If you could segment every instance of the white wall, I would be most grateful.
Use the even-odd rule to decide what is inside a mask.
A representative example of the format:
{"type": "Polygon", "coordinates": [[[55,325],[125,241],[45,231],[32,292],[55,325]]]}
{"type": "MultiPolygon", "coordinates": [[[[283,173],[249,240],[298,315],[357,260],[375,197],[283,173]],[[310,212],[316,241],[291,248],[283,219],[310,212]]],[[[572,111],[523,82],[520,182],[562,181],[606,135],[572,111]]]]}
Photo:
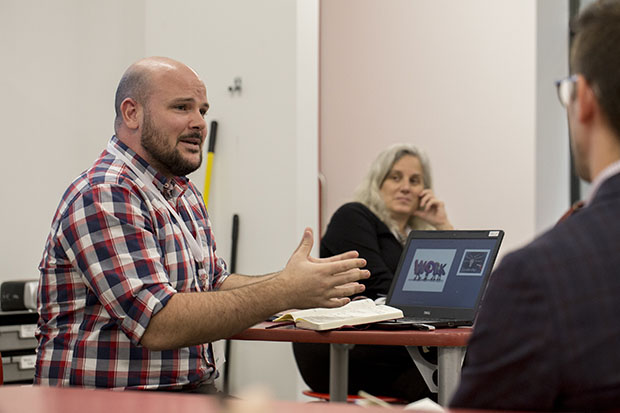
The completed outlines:
{"type": "Polygon", "coordinates": [[[552,81],[566,74],[565,62],[567,1],[510,1],[386,0],[323,1],[321,12],[321,172],[326,176],[322,220],[325,227],[334,210],[349,199],[377,153],[391,143],[406,141],[425,149],[431,160],[436,194],[445,201],[450,218],[458,229],[502,228],[506,231],[502,252],[509,250],[531,239],[535,232],[549,225],[568,204],[568,178],[565,123],[552,81]],[[558,154],[552,157],[537,157],[539,146],[558,154]]]}
{"type": "Polygon", "coordinates": [[[569,8],[566,0],[537,1],[536,32],[536,100],[535,104],[536,122],[536,145],[535,149],[536,169],[536,178],[535,205],[536,209],[535,228],[537,232],[547,229],[554,224],[570,205],[570,154],[568,127],[565,109],[560,105],[554,81],[562,78],[568,75],[568,30],[569,8]]]}
{"type": "Polygon", "coordinates": [[[58,0],[53,2],[29,0],[3,0],[0,4],[0,53],[2,60],[0,71],[0,122],[2,126],[3,144],[0,174],[3,178],[3,189],[0,193],[1,208],[0,223],[3,233],[0,239],[0,280],[38,278],[38,266],[53,214],[62,194],[71,180],[90,165],[100,152],[113,132],[114,107],[113,100],[115,87],[126,65],[143,54],[143,1],[86,2],[79,0],[58,0]]]}

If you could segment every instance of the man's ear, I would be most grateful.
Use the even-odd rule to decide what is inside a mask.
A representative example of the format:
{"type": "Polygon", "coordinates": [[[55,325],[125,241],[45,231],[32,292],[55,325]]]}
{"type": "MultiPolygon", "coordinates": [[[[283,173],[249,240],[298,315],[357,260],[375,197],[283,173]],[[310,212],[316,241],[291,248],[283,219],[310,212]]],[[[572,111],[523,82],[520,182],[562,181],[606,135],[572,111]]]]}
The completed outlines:
{"type": "Polygon", "coordinates": [[[577,114],[578,120],[582,123],[589,123],[593,118],[598,107],[597,99],[592,87],[582,75],[578,75],[576,86],[576,94],[577,114]]]}
{"type": "Polygon", "coordinates": [[[131,98],[126,98],[121,104],[120,108],[124,124],[130,129],[137,129],[141,126],[142,120],[142,106],[133,99],[131,98]]]}

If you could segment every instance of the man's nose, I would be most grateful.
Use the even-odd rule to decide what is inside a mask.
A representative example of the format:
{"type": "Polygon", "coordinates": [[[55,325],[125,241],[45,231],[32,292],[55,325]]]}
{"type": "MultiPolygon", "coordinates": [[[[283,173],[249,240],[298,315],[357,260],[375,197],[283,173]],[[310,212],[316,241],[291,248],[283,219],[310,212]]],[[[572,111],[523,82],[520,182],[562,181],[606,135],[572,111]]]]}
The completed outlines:
{"type": "Polygon", "coordinates": [[[206,120],[205,120],[203,114],[198,111],[197,111],[193,113],[190,124],[190,128],[200,130],[205,130],[207,126],[206,120]]]}

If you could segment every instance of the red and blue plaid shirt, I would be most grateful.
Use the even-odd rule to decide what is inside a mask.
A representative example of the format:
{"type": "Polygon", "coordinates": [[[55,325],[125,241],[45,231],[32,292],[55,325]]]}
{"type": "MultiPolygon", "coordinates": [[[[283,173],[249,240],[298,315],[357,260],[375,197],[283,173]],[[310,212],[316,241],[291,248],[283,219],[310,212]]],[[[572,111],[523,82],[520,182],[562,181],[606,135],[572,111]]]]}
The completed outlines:
{"type": "Polygon", "coordinates": [[[114,136],[111,143],[141,171],[146,174],[183,219],[194,236],[198,228],[205,257],[200,264],[193,259],[180,227],[160,199],[151,193],[124,162],[105,150],[92,167],[77,178],[66,191],[55,214],[40,266],[38,342],[35,383],[44,385],[119,388],[163,388],[193,385],[213,379],[216,372],[209,344],[164,351],[151,351],[139,344],[150,320],[176,292],[209,291],[218,288],[229,274],[223,261],[216,256],[214,239],[206,209],[196,188],[186,177],[167,179],[114,136]]]}

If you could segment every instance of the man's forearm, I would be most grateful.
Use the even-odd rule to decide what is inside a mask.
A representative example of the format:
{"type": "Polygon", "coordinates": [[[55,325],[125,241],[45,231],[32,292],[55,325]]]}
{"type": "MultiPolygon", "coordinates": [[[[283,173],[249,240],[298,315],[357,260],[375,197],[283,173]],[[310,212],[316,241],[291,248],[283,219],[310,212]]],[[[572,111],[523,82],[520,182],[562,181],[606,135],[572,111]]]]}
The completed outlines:
{"type": "Polygon", "coordinates": [[[177,293],[168,301],[167,305],[152,318],[141,340],[141,344],[151,350],[158,350],[175,349],[210,342],[231,336],[267,318],[286,306],[278,295],[277,280],[270,281],[274,276],[270,276],[265,282],[258,283],[254,282],[252,287],[238,285],[230,290],[198,293],[177,293]]]}
{"type": "Polygon", "coordinates": [[[150,321],[141,340],[142,345],[152,350],[174,349],[209,342],[230,336],[276,313],[290,308],[337,307],[347,303],[351,295],[361,293],[365,287],[355,281],[370,277],[370,272],[359,269],[367,264],[364,259],[357,258],[357,252],[350,252],[326,259],[316,259],[309,256],[312,245],[312,231],[306,228],[301,242],[281,272],[257,278],[232,275],[221,284],[223,290],[199,293],[177,293],[168,302],[150,321]]]}
{"type": "Polygon", "coordinates": [[[246,286],[259,282],[262,282],[271,279],[279,273],[273,273],[260,276],[250,276],[238,274],[230,274],[228,278],[221,284],[220,290],[229,290],[246,286]]]}

